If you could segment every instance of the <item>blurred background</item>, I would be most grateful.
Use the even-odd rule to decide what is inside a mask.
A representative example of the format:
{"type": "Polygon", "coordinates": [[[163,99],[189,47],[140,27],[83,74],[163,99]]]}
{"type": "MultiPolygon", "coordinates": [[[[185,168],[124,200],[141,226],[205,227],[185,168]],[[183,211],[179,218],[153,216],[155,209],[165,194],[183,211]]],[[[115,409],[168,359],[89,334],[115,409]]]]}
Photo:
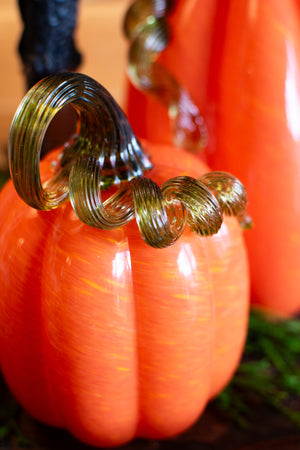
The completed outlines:
{"type": "MultiPolygon", "coordinates": [[[[82,63],[78,70],[94,78],[108,89],[118,102],[122,103],[122,96],[124,85],[124,77],[126,61],[127,45],[122,33],[122,19],[130,0],[80,0],[75,37],[76,44],[83,57],[82,63]]],[[[21,63],[17,49],[22,31],[22,23],[18,6],[17,0],[0,0],[0,56],[1,60],[0,85],[0,170],[7,166],[6,145],[11,122],[18,105],[26,92],[26,85],[21,63]]]]}

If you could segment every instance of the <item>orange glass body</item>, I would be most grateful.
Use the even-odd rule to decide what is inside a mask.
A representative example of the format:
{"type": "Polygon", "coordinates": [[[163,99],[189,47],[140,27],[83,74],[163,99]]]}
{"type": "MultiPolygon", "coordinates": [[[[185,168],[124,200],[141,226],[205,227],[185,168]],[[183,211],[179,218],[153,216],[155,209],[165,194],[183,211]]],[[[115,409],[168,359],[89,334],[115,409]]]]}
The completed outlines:
{"type": "MultiPolygon", "coordinates": [[[[300,204],[298,194],[300,187],[300,30],[299,2],[295,0],[266,0],[262,1],[216,0],[179,0],[170,21],[172,42],[159,59],[190,93],[203,115],[208,128],[209,138],[204,157],[212,169],[228,171],[241,180],[248,193],[248,211],[253,221],[253,229],[245,234],[249,253],[253,304],[271,312],[285,316],[296,314],[300,309],[300,204]]],[[[155,141],[172,142],[172,136],[166,111],[158,102],[140,93],[133,87],[129,86],[127,102],[128,115],[136,132],[155,141]]]]}
{"type": "MultiPolygon", "coordinates": [[[[182,432],[200,416],[208,401],[218,393],[230,379],[240,359],[246,334],[249,303],[249,287],[248,266],[242,230],[235,218],[226,218],[218,234],[202,239],[189,230],[171,247],[161,250],[150,248],[142,240],[134,220],[125,227],[111,231],[101,231],[88,226],[79,221],[68,202],[56,210],[43,212],[31,209],[17,195],[10,181],[0,193],[0,280],[1,290],[0,313],[0,362],[5,378],[19,402],[36,418],[51,425],[66,428],[80,440],[96,446],[117,446],[138,436],[150,438],[165,438],[182,432]]],[[[155,167],[149,175],[159,184],[172,176],[183,174],[199,176],[209,169],[193,156],[174,148],[146,144],[155,167]]],[[[51,174],[54,152],[41,163],[42,176],[51,174]]]]}

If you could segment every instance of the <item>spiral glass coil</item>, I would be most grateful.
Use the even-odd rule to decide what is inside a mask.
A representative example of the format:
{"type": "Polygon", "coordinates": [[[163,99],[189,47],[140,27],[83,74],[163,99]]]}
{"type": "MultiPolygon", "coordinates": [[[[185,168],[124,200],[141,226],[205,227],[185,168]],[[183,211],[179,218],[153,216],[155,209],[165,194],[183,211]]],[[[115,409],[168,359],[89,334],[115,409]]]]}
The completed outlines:
{"type": "Polygon", "coordinates": [[[152,166],[134,135],[124,113],[109,93],[99,84],[89,77],[81,74],[66,73],[47,77],[41,82],[36,84],[27,94],[21,103],[15,115],[12,125],[9,138],[9,155],[10,167],[16,189],[21,197],[30,199],[30,205],[39,209],[50,209],[65,200],[68,195],[68,186],[67,182],[71,168],[80,155],[92,155],[101,164],[102,174],[101,181],[102,187],[106,188],[123,180],[128,180],[143,173],[152,166]],[[61,161],[61,170],[51,182],[47,183],[47,189],[42,188],[39,172],[39,163],[41,150],[46,131],[53,118],[62,108],[69,104],[76,110],[78,117],[77,133],[68,144],[68,149],[63,154],[61,161]]]}
{"type": "Polygon", "coordinates": [[[18,108],[12,124],[9,139],[9,153],[11,176],[16,189],[21,198],[32,207],[42,210],[49,210],[58,207],[69,198],[78,217],[86,224],[102,229],[111,229],[123,226],[135,217],[142,236],[145,242],[154,247],[160,248],[172,245],[181,235],[187,225],[196,233],[203,236],[212,235],[218,231],[222,223],[222,214],[235,215],[241,218],[241,222],[245,222],[246,193],[241,183],[231,175],[221,172],[209,173],[198,179],[186,176],[180,176],[167,180],[160,188],[152,179],[144,177],[144,172],[152,168],[151,163],[134,135],[126,118],[119,106],[108,92],[94,80],[82,74],[61,74],[48,76],[29,91],[18,108]],[[59,168],[53,177],[42,183],[39,168],[41,148],[47,128],[57,112],[67,104],[72,104],[78,115],[77,132],[62,149],[59,168]],[[103,202],[100,192],[113,184],[119,185],[119,189],[103,202]]]}
{"type": "Polygon", "coordinates": [[[125,16],[123,26],[125,35],[130,42],[128,71],[131,81],[140,89],[148,92],[158,98],[168,109],[170,118],[173,124],[175,144],[193,151],[206,147],[208,134],[204,120],[198,108],[186,88],[180,85],[173,75],[164,67],[157,62],[159,54],[167,47],[170,37],[170,32],[167,19],[175,4],[175,0],[136,0],[130,6],[125,16]]]}

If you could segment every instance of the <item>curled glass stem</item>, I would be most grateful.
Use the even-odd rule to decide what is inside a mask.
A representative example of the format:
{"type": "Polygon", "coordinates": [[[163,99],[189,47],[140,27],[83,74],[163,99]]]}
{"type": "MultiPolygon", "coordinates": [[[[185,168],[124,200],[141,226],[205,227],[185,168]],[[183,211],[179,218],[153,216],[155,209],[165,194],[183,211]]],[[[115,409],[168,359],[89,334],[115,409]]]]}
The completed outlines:
{"type": "Polygon", "coordinates": [[[170,31],[166,18],[173,9],[175,1],[159,0],[137,0],[129,7],[124,20],[124,34],[130,42],[128,74],[134,85],[154,96],[168,108],[169,116],[173,124],[174,144],[193,151],[206,147],[208,134],[206,125],[199,109],[194,102],[186,88],[184,88],[168,70],[157,62],[158,56],[167,47],[170,37],[170,31]]]}
{"type": "Polygon", "coordinates": [[[79,219],[90,226],[106,230],[118,228],[128,223],[135,217],[142,237],[146,243],[154,247],[161,248],[170,246],[180,237],[187,225],[196,233],[202,236],[208,236],[217,233],[222,224],[223,214],[240,216],[244,211],[246,203],[246,193],[241,183],[229,174],[218,172],[209,173],[197,179],[186,176],[180,176],[167,180],[160,188],[152,179],[144,177],[144,171],[151,168],[151,164],[133,133],[125,116],[110,94],[96,82],[88,77],[80,74],[61,74],[47,77],[28,92],[17,111],[12,124],[9,139],[9,151],[11,175],[17,191],[23,200],[36,209],[49,210],[57,207],[69,198],[73,208],[79,219]],[[66,104],[71,104],[78,113],[77,132],[62,149],[57,170],[54,175],[42,183],[40,173],[40,155],[42,143],[48,126],[54,116],[66,104]],[[102,191],[115,184],[120,187],[103,202],[102,191]]]}
{"type": "Polygon", "coordinates": [[[9,138],[9,157],[11,174],[18,194],[33,207],[41,210],[50,209],[59,205],[68,198],[69,192],[68,180],[70,171],[77,159],[83,155],[91,155],[98,161],[102,168],[101,187],[105,188],[140,175],[153,166],[143,151],[130,126],[123,112],[115,100],[99,83],[84,74],[64,73],[65,74],[50,75],[30,89],[18,108],[12,123],[9,138]],[[42,145],[47,129],[55,115],[67,104],[73,105],[78,117],[77,132],[65,146],[60,163],[61,168],[54,178],[42,185],[40,177],[39,167],[42,145]]]}
{"type": "Polygon", "coordinates": [[[102,202],[100,185],[101,177],[101,168],[98,162],[88,157],[84,157],[76,161],[70,175],[70,197],[72,205],[78,217],[85,223],[91,226],[102,229],[112,229],[125,225],[135,217],[142,237],[146,243],[153,247],[162,248],[172,245],[179,239],[187,224],[192,231],[201,236],[210,236],[218,232],[223,222],[223,215],[239,215],[243,212],[246,201],[246,194],[242,184],[232,176],[224,172],[212,172],[197,179],[186,176],[179,176],[168,180],[160,187],[151,179],[143,176],[134,178],[124,185],[115,193],[110,196],[106,201],[102,202]],[[226,193],[221,192],[214,188],[214,183],[218,184],[220,176],[226,185],[226,193]],[[207,183],[207,175],[209,179],[210,184],[207,183]]]}
{"type": "Polygon", "coordinates": [[[251,228],[252,226],[252,221],[246,210],[247,198],[245,189],[238,179],[231,174],[220,171],[216,171],[205,174],[201,177],[201,181],[209,188],[217,199],[224,213],[229,216],[236,216],[244,229],[251,228]]]}

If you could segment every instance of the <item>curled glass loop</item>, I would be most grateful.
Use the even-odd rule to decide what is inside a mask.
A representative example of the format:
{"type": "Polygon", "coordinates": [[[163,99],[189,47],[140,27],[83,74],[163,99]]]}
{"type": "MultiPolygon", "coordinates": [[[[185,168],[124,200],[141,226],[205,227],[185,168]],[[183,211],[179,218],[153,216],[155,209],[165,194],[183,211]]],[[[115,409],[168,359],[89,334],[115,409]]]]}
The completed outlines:
{"type": "Polygon", "coordinates": [[[179,239],[187,224],[192,231],[202,236],[210,236],[218,232],[223,222],[223,215],[239,215],[244,211],[246,196],[245,191],[241,183],[229,174],[222,173],[222,183],[227,186],[225,197],[220,190],[220,172],[206,174],[199,179],[186,176],[180,176],[167,180],[160,188],[151,178],[137,177],[125,184],[105,202],[101,201],[101,168],[98,161],[90,156],[77,160],[71,171],[70,178],[70,198],[74,209],[79,218],[88,225],[103,229],[113,229],[126,224],[135,217],[142,237],[147,244],[156,248],[163,248],[172,245],[179,239]]]}
{"type": "Polygon", "coordinates": [[[101,186],[105,188],[122,181],[127,181],[142,174],[153,166],[144,153],[131,128],[122,110],[113,98],[98,82],[83,74],[64,73],[66,74],[51,75],[34,86],[27,94],[20,105],[16,113],[11,127],[9,139],[9,151],[10,169],[14,184],[19,195],[29,204],[38,209],[46,210],[58,206],[68,198],[69,191],[68,180],[70,171],[76,159],[83,155],[91,155],[99,161],[102,169],[101,186]],[[39,169],[40,157],[43,140],[47,129],[54,116],[67,104],[71,104],[76,111],[78,116],[77,134],[64,149],[61,160],[61,170],[50,180],[42,186],[39,169]]]}
{"type": "Polygon", "coordinates": [[[70,198],[74,209],[78,217],[88,225],[102,229],[114,229],[126,224],[135,217],[142,237],[146,243],[153,247],[162,248],[172,245],[179,239],[187,224],[192,231],[202,236],[210,236],[218,232],[223,222],[223,215],[239,215],[244,211],[246,194],[242,184],[229,174],[222,173],[222,182],[229,186],[226,194],[228,198],[225,202],[214,187],[219,181],[219,173],[206,174],[198,180],[187,176],[178,176],[166,181],[160,188],[152,179],[144,177],[137,177],[125,184],[105,202],[101,201],[101,168],[96,159],[89,156],[77,160],[71,171],[70,178],[70,198]],[[206,184],[208,178],[210,183],[206,184]]]}
{"type": "Polygon", "coordinates": [[[123,25],[124,33],[127,39],[133,41],[137,37],[145,23],[150,24],[156,20],[164,17],[172,11],[175,1],[176,0],[135,0],[129,7],[124,17],[123,25]]]}
{"type": "Polygon", "coordinates": [[[102,169],[99,161],[91,155],[85,155],[76,160],[71,170],[69,180],[70,200],[74,210],[79,219],[90,226],[102,229],[112,229],[120,227],[129,222],[134,216],[134,206],[132,196],[127,185],[121,187],[116,193],[112,195],[104,202],[102,202],[101,193],[101,185],[102,169]]]}
{"type": "Polygon", "coordinates": [[[142,237],[146,243],[153,247],[159,248],[168,247],[178,240],[187,225],[196,233],[203,237],[217,233],[222,224],[223,214],[235,215],[241,218],[244,213],[246,202],[246,193],[241,183],[229,174],[218,172],[207,174],[198,179],[186,176],[180,176],[167,180],[160,188],[152,179],[144,177],[144,171],[152,167],[150,162],[144,153],[122,111],[108,92],[92,79],[80,74],[62,74],[48,77],[29,91],[18,109],[13,122],[9,138],[9,151],[12,180],[21,198],[31,206],[37,209],[54,209],[69,197],[75,213],[87,225],[106,230],[118,228],[126,224],[135,217],[142,237]],[[56,173],[42,185],[39,168],[41,147],[47,127],[57,112],[66,104],[71,104],[77,112],[78,116],[77,132],[63,148],[56,173]],[[102,199],[102,191],[114,184],[120,187],[104,201],[102,199]]]}
{"type": "Polygon", "coordinates": [[[163,193],[157,184],[150,179],[144,177],[140,177],[130,181],[130,186],[133,197],[137,223],[143,239],[151,246],[159,248],[167,247],[173,244],[180,236],[174,233],[170,225],[166,209],[165,209],[163,193]]]}
{"type": "Polygon", "coordinates": [[[243,228],[249,228],[253,225],[251,219],[246,212],[247,196],[244,187],[240,181],[232,175],[228,173],[220,171],[214,171],[203,175],[199,180],[210,189],[219,203],[224,214],[231,216],[232,215],[236,216],[239,220],[243,228]]]}
{"type": "Polygon", "coordinates": [[[123,26],[125,35],[130,42],[128,73],[132,83],[140,89],[146,91],[155,97],[167,107],[173,126],[175,144],[189,150],[194,151],[205,147],[208,139],[208,130],[199,109],[194,102],[186,88],[180,85],[174,76],[164,67],[157,62],[160,53],[167,47],[170,37],[170,29],[166,19],[174,7],[175,1],[159,0],[154,1],[142,0],[136,0],[129,8],[125,16],[123,26]]]}
{"type": "Polygon", "coordinates": [[[203,236],[208,236],[217,233],[222,224],[222,209],[212,192],[200,181],[194,178],[186,176],[179,176],[169,180],[163,184],[162,189],[164,195],[173,196],[181,202],[187,213],[186,220],[191,230],[203,236]]]}

